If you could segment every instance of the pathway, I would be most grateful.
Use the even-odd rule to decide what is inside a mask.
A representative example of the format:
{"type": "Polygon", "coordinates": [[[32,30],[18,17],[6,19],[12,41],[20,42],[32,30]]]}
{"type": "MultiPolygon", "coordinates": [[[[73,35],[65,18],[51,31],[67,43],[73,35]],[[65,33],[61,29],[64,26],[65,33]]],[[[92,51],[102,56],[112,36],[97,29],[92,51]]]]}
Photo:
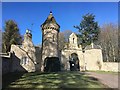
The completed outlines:
{"type": "Polygon", "coordinates": [[[104,84],[105,85],[106,85],[111,88],[118,88],[118,75],[117,74],[103,73],[87,72],[85,73],[96,78],[99,80],[100,80],[100,82],[104,84]]]}

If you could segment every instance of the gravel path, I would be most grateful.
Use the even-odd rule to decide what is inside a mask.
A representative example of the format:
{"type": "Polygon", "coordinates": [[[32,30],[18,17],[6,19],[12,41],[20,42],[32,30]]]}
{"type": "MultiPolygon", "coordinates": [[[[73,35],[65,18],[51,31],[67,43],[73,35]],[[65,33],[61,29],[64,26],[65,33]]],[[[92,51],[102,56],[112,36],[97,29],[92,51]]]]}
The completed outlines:
{"type": "Polygon", "coordinates": [[[87,74],[98,79],[99,81],[105,85],[106,85],[111,88],[118,88],[118,75],[117,74],[115,75],[116,74],[103,73],[87,72],[85,73],[87,74]]]}

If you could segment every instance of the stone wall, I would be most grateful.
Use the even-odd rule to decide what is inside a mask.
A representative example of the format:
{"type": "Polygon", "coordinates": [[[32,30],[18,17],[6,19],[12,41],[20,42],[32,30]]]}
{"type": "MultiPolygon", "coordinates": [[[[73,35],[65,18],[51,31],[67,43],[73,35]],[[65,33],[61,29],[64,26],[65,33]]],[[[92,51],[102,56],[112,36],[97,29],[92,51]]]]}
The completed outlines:
{"type": "Polygon", "coordinates": [[[120,63],[112,62],[103,62],[102,51],[101,49],[88,49],[90,50],[85,50],[85,53],[81,52],[83,51],[77,50],[66,50],[62,51],[61,56],[61,62],[64,66],[65,67],[61,69],[64,70],[70,70],[70,66],[69,63],[70,57],[72,53],[76,53],[78,55],[80,67],[80,71],[88,70],[89,71],[93,71],[91,70],[96,71],[96,70],[107,71],[119,72],[118,71],[120,72],[120,71],[119,67],[120,63]]]}
{"type": "Polygon", "coordinates": [[[2,65],[2,74],[5,74],[10,72],[12,66],[11,57],[11,53],[6,54],[8,53],[6,53],[2,54],[4,53],[0,54],[1,61],[2,65]]]}
{"type": "Polygon", "coordinates": [[[101,70],[101,68],[103,64],[102,50],[100,49],[88,49],[90,50],[86,50],[84,54],[84,60],[85,58],[84,62],[85,60],[85,65],[87,70],[101,70]]]}
{"type": "Polygon", "coordinates": [[[112,62],[104,62],[102,68],[103,71],[109,71],[118,72],[119,71],[120,73],[119,65],[120,67],[120,63],[112,62]]]}
{"type": "Polygon", "coordinates": [[[66,50],[62,51],[61,57],[61,61],[63,65],[64,63],[64,68],[65,70],[69,70],[70,66],[69,68],[69,61],[71,57],[72,52],[73,53],[76,53],[78,56],[80,68],[81,71],[88,70],[101,70],[102,64],[103,66],[102,55],[102,50],[100,49],[90,49],[85,51],[85,52],[84,54],[81,50],[77,49],[75,50],[66,50]]]}
{"type": "Polygon", "coordinates": [[[2,57],[2,74],[4,74],[9,73],[11,68],[11,64],[10,60],[12,60],[10,58],[2,57]]]}

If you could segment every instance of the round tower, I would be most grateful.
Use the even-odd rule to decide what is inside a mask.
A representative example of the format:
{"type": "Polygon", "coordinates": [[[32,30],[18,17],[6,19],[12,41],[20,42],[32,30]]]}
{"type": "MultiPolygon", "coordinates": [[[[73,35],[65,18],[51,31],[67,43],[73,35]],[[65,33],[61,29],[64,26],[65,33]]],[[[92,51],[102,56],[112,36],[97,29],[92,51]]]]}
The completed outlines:
{"type": "Polygon", "coordinates": [[[45,66],[45,60],[46,58],[55,57],[59,57],[58,52],[59,48],[58,50],[58,36],[60,27],[57,23],[52,13],[51,11],[49,15],[43,24],[41,25],[42,31],[42,61],[41,66],[42,64],[41,69],[41,71],[45,71],[43,70],[45,66]]]}

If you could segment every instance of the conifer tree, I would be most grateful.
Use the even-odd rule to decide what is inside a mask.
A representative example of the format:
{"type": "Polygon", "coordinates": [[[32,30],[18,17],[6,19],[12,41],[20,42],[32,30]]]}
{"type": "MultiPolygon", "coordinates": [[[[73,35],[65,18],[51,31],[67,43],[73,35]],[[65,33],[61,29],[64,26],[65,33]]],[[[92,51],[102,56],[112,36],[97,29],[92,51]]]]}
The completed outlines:
{"type": "Polygon", "coordinates": [[[100,29],[97,22],[95,20],[95,15],[91,14],[87,13],[89,14],[87,14],[83,16],[83,20],[81,21],[80,25],[74,26],[75,28],[79,30],[79,32],[78,37],[79,37],[81,41],[82,46],[83,50],[86,46],[91,44],[91,42],[94,42],[98,40],[98,36],[100,32],[100,29]]]}
{"type": "Polygon", "coordinates": [[[9,20],[5,22],[5,27],[2,38],[2,52],[6,52],[6,53],[10,51],[10,48],[12,44],[16,44],[14,45],[19,44],[21,44],[22,40],[22,36],[20,35],[18,26],[13,20],[9,20]]]}

